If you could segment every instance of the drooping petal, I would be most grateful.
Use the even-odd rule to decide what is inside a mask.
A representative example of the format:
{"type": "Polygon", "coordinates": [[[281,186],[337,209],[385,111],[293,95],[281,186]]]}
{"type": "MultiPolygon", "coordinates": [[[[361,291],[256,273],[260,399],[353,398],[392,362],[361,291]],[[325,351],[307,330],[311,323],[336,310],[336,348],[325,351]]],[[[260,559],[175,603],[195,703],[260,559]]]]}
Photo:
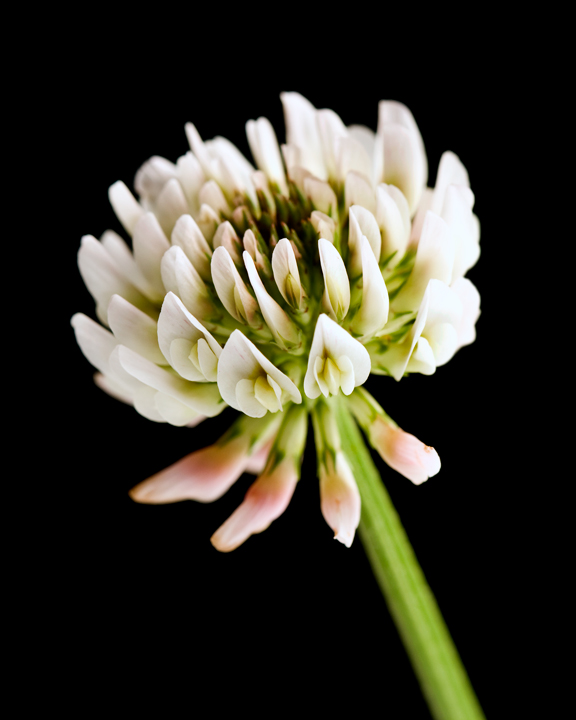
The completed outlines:
{"type": "Polygon", "coordinates": [[[239,418],[229,431],[215,444],[194,452],[173,465],[142,482],[130,491],[131,499],[144,503],[167,503],[190,499],[202,502],[211,502],[221,497],[242,474],[251,457],[256,454],[277,430],[281,418],[270,416],[261,420],[239,418]]]}
{"type": "Polygon", "coordinates": [[[290,459],[277,465],[271,473],[261,475],[251,486],[241,504],[211,538],[212,543],[216,549],[222,552],[232,551],[244,542],[252,535],[263,531],[286,510],[294,492],[298,479],[298,474],[294,463],[290,459]]]}
{"type": "Polygon", "coordinates": [[[353,475],[349,465],[342,452],[337,452],[335,458],[335,464],[330,461],[325,465],[320,465],[320,490],[322,515],[335,534],[333,538],[350,548],[360,520],[361,502],[360,495],[353,475]]]}
{"type": "Polygon", "coordinates": [[[416,484],[420,484],[439,472],[441,465],[437,452],[431,447],[424,444],[414,436],[385,422],[383,418],[377,417],[370,429],[370,442],[389,466],[416,484]]]}

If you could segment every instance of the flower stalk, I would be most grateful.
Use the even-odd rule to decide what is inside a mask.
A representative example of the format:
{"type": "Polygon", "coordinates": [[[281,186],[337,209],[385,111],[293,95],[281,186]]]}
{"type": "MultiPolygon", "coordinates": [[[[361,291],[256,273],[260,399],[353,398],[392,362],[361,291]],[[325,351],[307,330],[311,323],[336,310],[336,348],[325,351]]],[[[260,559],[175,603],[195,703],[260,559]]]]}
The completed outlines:
{"type": "Polygon", "coordinates": [[[361,495],[362,505],[359,533],[374,573],[402,639],[432,714],[435,720],[481,720],[485,718],[432,592],[429,587],[405,532],[359,430],[344,402],[333,402],[343,450],[351,467],[361,495]]]}

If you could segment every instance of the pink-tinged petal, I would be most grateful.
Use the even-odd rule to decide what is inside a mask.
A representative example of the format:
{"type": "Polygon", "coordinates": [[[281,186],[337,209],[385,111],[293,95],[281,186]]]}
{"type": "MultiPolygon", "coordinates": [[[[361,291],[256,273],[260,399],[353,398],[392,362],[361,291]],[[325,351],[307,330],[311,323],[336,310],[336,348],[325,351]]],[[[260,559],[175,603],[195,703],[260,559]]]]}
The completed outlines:
{"type": "Polygon", "coordinates": [[[273,444],[274,438],[270,438],[272,439],[264,445],[255,453],[249,458],[245,470],[246,473],[257,475],[261,474],[265,468],[268,457],[273,444]]]}
{"type": "Polygon", "coordinates": [[[433,448],[424,444],[414,436],[393,425],[388,423],[381,417],[377,417],[369,428],[370,442],[389,466],[416,484],[420,484],[438,473],[441,465],[439,456],[433,448]]]}
{"type": "Polygon", "coordinates": [[[223,552],[228,552],[235,549],[249,538],[253,534],[259,533],[264,530],[285,511],[293,495],[298,479],[298,473],[293,460],[289,458],[282,462],[269,474],[261,475],[252,485],[248,491],[243,502],[221,527],[212,536],[211,541],[216,549],[223,552]]]}
{"type": "Polygon", "coordinates": [[[336,458],[335,467],[320,466],[320,482],[321,510],[324,518],[335,534],[335,538],[350,548],[360,520],[361,501],[359,492],[351,470],[342,452],[336,452],[336,458]]]}
{"type": "Polygon", "coordinates": [[[246,468],[249,437],[244,434],[224,444],[218,443],[194,452],[173,465],[142,482],[130,491],[130,495],[136,502],[156,504],[175,502],[190,499],[202,502],[211,502],[222,496],[242,474],[246,468]]]}

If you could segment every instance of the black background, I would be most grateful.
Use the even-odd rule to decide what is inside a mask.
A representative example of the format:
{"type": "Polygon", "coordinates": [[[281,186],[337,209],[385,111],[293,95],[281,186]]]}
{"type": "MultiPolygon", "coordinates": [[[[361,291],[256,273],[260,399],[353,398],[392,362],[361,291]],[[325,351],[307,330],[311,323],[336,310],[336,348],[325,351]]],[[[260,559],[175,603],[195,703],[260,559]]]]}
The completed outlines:
{"type": "Polygon", "coordinates": [[[468,169],[482,230],[480,262],[468,275],[481,292],[482,308],[476,340],[430,377],[411,376],[400,381],[373,376],[366,385],[400,426],[436,448],[443,463],[439,474],[418,488],[374,457],[488,716],[509,718],[516,692],[509,673],[519,651],[514,646],[519,587],[525,582],[517,565],[527,540],[514,530],[522,506],[515,493],[519,481],[516,397],[509,364],[510,340],[502,324],[502,306],[515,303],[515,287],[509,280],[515,219],[506,211],[511,173],[506,151],[519,100],[485,57],[464,68],[452,59],[436,60],[432,44],[416,64],[391,63],[375,52],[364,60],[359,50],[352,65],[319,51],[311,61],[294,43],[290,52],[259,52],[249,44],[221,44],[224,66],[195,42],[177,57],[165,51],[119,57],[111,46],[66,45],[43,82],[51,136],[43,155],[55,171],[54,186],[42,189],[53,202],[48,213],[52,262],[58,258],[51,313],[58,336],[57,392],[49,399],[55,420],[44,431],[51,441],[44,462],[53,479],[41,501],[51,505],[47,545],[39,549],[47,579],[44,591],[54,600],[63,644],[82,669],[74,682],[92,698],[95,672],[100,687],[125,687],[129,670],[140,676],[134,691],[167,687],[155,675],[162,670],[184,672],[193,691],[217,701],[229,681],[240,677],[253,684],[268,671],[267,686],[281,695],[313,687],[315,703],[328,691],[360,708],[375,705],[389,718],[428,718],[428,711],[358,539],[349,550],[336,542],[321,515],[313,445],[309,442],[300,483],[286,514],[230,555],[216,552],[208,539],[240,502],[252,479],[244,475],[222,500],[207,505],[191,502],[156,507],[133,504],[126,493],[136,483],[217,438],[233,419],[232,410],[191,430],[153,423],[98,390],[91,381],[93,370],[75,343],[69,319],[77,310],[94,317],[94,304],[77,271],[76,255],[81,235],[121,229],[107,202],[107,187],[120,178],[130,186],[139,164],[155,153],[174,160],[188,149],[183,124],[192,120],[205,140],[222,134],[249,155],[244,129],[245,120],[266,115],[284,140],[280,90],[299,90],[317,107],[334,108],[346,124],[359,123],[376,128],[378,99],[402,100],[414,113],[427,149],[432,186],[442,151],[455,151],[468,169]],[[220,682],[222,690],[208,690],[208,678],[220,682]]]}

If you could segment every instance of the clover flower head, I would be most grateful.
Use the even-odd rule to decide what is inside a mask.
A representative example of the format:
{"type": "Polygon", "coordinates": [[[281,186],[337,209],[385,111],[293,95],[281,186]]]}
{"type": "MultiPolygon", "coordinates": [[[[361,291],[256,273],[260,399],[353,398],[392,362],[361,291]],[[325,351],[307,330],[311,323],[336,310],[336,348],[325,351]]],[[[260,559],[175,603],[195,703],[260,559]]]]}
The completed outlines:
{"type": "Polygon", "coordinates": [[[287,143],[280,145],[268,119],[248,120],[246,130],[255,166],[223,137],[204,142],[192,123],[185,128],[191,150],[174,162],[153,156],[135,173],[135,195],[120,181],[110,187],[109,199],[132,244],[110,230],[100,238],[83,237],[78,257],[79,270],[96,303],[97,322],[80,313],[71,319],[81,351],[98,371],[94,379],[101,388],[152,421],[192,427],[230,406],[241,414],[216,444],[195,452],[135,487],[130,494],[137,502],[162,503],[191,499],[207,503],[218,498],[247,470],[258,476],[241,505],[211,538],[215,548],[228,552],[265,528],[286,509],[299,480],[310,414],[316,443],[322,514],[337,539],[349,547],[360,519],[360,497],[332,409],[344,401],[371,443],[388,465],[418,485],[440,470],[438,453],[398,427],[363,386],[371,372],[398,380],[413,372],[429,375],[474,339],[480,303],[478,292],[465,275],[479,257],[479,225],[466,169],[451,151],[441,156],[435,188],[427,188],[428,166],[423,140],[410,110],[396,101],[379,103],[377,132],[360,125],[347,127],[333,110],[318,110],[297,92],[283,93],[287,143]]]}

